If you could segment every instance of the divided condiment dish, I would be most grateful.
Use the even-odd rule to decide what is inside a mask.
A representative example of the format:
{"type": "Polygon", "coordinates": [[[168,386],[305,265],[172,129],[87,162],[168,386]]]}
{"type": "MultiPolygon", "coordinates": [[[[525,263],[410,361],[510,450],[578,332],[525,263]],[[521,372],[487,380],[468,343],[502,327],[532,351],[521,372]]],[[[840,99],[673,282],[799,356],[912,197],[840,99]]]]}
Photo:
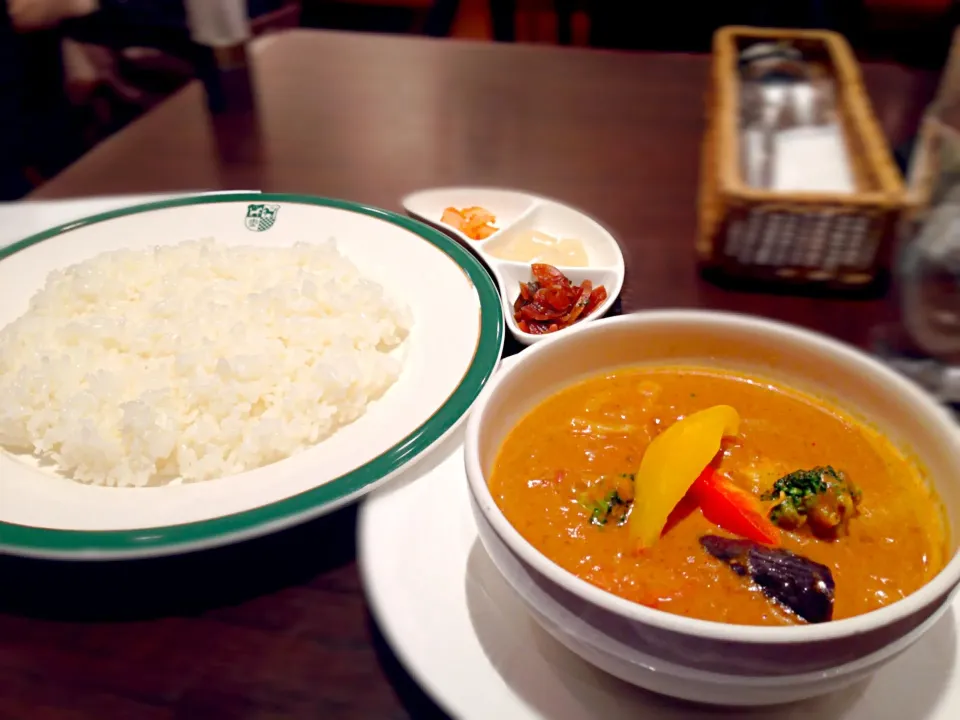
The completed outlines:
{"type": "Polygon", "coordinates": [[[617,241],[600,223],[582,212],[560,202],[528,193],[497,188],[450,187],[418,191],[403,198],[401,203],[410,215],[439,229],[458,240],[476,254],[486,265],[499,284],[506,326],[520,343],[528,345],[604,316],[610,309],[621,291],[625,274],[623,256],[617,241]],[[565,328],[547,334],[531,334],[521,329],[514,317],[514,305],[520,293],[520,285],[533,279],[530,262],[505,259],[516,241],[530,242],[531,233],[543,233],[559,240],[572,239],[579,242],[586,257],[586,265],[551,263],[576,285],[588,280],[596,287],[603,285],[608,296],[586,317],[565,328]],[[476,206],[489,210],[495,217],[496,231],[483,240],[475,240],[440,220],[446,208],[462,209],[476,206]]]}

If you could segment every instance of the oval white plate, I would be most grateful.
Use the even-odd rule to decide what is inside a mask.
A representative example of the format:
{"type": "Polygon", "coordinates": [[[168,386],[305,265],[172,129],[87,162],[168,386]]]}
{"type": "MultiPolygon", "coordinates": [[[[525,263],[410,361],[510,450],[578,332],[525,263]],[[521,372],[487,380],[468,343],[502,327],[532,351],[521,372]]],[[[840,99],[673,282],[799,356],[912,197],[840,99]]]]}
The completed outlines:
{"type": "Polygon", "coordinates": [[[31,460],[0,451],[0,551],[33,556],[89,559],[170,554],[222,544],[280,529],[319,515],[347,503],[392,476],[456,426],[496,368],[504,339],[498,291],[483,266],[454,241],[422,224],[388,212],[346,202],[301,196],[254,194],[207,195],[159,202],[107,213],[59,227],[0,250],[0,328],[20,315],[51,271],[117,248],[143,248],[208,237],[233,245],[290,244],[335,238],[339,249],[364,273],[411,307],[415,324],[405,344],[405,364],[400,379],[358,419],[316,446],[290,458],[240,475],[196,483],[134,489],[88,486],[37,468],[31,460]],[[275,205],[275,224],[254,233],[245,224],[250,204],[275,205]]]}
{"type": "Polygon", "coordinates": [[[450,187],[418,191],[403,198],[401,202],[409,214],[430,224],[457,239],[484,261],[499,282],[505,322],[512,334],[521,343],[527,345],[557,334],[533,335],[520,330],[513,316],[513,305],[519,294],[519,285],[532,279],[529,263],[512,262],[495,257],[490,251],[523,231],[536,230],[555,236],[577,238],[583,243],[588,257],[588,267],[559,267],[576,285],[589,278],[594,286],[604,285],[608,293],[607,300],[582,322],[588,322],[604,316],[611,308],[622,290],[625,273],[623,255],[616,240],[600,223],[583,213],[560,202],[528,193],[497,188],[450,187]],[[440,221],[444,210],[450,206],[458,208],[480,206],[495,214],[498,231],[485,240],[476,241],[440,221]]]}
{"type": "Polygon", "coordinates": [[[655,695],[611,677],[580,659],[543,631],[532,619],[520,599],[501,576],[482,548],[469,504],[462,445],[464,432],[462,426],[431,453],[428,459],[364,501],[358,522],[358,553],[365,590],[378,625],[408,671],[450,716],[463,720],[487,720],[491,718],[573,720],[585,718],[663,720],[900,720],[956,720],[960,715],[960,665],[956,661],[960,596],[937,626],[906,653],[865,682],[830,696],[786,706],[754,709],[700,707],[655,695]]]}

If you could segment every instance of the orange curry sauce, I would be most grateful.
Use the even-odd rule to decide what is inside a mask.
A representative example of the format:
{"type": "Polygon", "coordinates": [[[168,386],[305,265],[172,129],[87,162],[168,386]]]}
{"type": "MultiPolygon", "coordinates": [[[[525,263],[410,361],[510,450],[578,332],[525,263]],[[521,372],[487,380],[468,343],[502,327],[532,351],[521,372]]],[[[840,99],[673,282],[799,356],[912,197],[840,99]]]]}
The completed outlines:
{"type": "Polygon", "coordinates": [[[626,524],[592,525],[583,498],[600,495],[623,481],[621,474],[635,473],[649,440],[679,417],[720,403],[734,406],[742,418],[739,438],[725,445],[720,471],[757,496],[769,490],[777,478],[794,470],[832,464],[862,489],[860,515],[851,520],[849,534],[833,541],[819,540],[803,530],[784,534],[784,547],[830,567],[836,584],[834,619],[858,615],[891,603],[917,590],[942,568],[947,537],[939,501],[925,485],[918,471],[887,439],[810,396],[751,377],[701,368],[664,367],[624,370],[587,380],[555,394],[533,410],[511,431],[499,452],[490,480],[491,491],[508,520],[543,554],[578,577],[624,598],[679,615],[729,623],[775,625],[802,623],[701,548],[699,538],[706,534],[728,535],[695,511],[668,529],[656,545],[641,552],[634,550],[626,524]]]}

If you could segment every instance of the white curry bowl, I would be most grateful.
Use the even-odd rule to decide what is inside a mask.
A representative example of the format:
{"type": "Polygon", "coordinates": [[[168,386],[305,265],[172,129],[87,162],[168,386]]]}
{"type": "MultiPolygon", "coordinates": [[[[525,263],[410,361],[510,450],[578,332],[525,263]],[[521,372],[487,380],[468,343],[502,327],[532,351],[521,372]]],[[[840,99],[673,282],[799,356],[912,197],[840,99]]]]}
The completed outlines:
{"type": "Polygon", "coordinates": [[[683,617],[624,600],[580,579],[549,560],[522,537],[501,512],[486,483],[502,441],[519,420],[540,401],[577,380],[620,367],[647,364],[694,364],[750,372],[823,397],[877,428],[919,460],[943,502],[949,527],[960,528],[960,433],[945,410],[919,388],[869,356],[828,337],[783,324],[747,316],[715,312],[678,310],[645,312],[598,321],[530,348],[494,378],[473,410],[466,429],[465,460],[472,505],[482,543],[500,572],[523,600],[536,621],[566,647],[594,665],[626,681],[658,693],[702,703],[737,706],[780,704],[828,693],[867,677],[913,644],[944,615],[960,579],[960,558],[955,535],[951,535],[948,565],[926,585],[903,600],[861,616],[813,625],[774,627],[732,625],[683,617]]]}

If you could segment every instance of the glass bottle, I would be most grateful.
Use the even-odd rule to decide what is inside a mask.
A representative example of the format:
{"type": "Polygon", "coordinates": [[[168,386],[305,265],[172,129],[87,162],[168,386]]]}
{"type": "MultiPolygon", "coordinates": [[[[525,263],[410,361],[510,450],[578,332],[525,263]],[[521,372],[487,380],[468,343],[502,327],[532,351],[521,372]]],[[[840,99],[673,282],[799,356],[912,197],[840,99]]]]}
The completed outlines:
{"type": "Polygon", "coordinates": [[[917,233],[902,246],[898,263],[898,282],[903,326],[915,345],[931,358],[947,365],[960,366],[960,103],[932,108],[924,123],[924,157],[918,160],[923,166],[912,170],[926,175],[912,179],[920,185],[920,194],[929,194],[929,202],[920,220],[917,233]]]}

